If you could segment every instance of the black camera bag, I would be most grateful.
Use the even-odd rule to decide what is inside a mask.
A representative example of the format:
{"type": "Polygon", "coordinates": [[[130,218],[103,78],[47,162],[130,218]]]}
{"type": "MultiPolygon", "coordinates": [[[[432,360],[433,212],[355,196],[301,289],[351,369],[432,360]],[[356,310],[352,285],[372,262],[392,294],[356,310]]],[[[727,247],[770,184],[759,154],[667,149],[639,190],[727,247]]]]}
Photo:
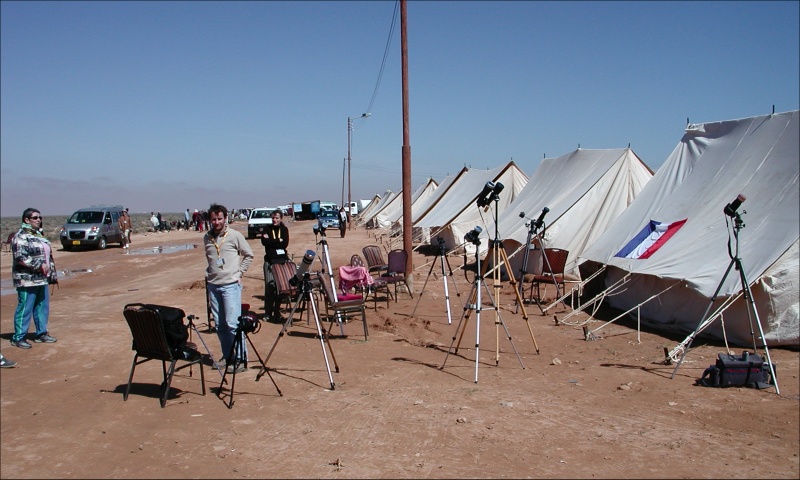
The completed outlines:
{"type": "Polygon", "coordinates": [[[180,352],[187,346],[188,334],[188,326],[184,324],[183,319],[185,315],[184,311],[178,308],[151,304],[145,304],[143,307],[156,311],[161,319],[168,345],[173,352],[180,352]]]}
{"type": "Polygon", "coordinates": [[[769,364],[764,362],[760,356],[754,353],[744,352],[740,355],[735,355],[720,353],[715,364],[708,367],[697,383],[704,386],[717,387],[726,387],[737,386],[763,389],[769,387],[771,383],[769,364]]]}

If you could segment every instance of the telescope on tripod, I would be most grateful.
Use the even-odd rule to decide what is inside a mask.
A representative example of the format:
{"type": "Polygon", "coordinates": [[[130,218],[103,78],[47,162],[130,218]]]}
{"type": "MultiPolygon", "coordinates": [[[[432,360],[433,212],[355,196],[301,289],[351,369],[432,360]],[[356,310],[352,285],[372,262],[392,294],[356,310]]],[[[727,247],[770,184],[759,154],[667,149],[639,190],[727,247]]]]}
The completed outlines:
{"type": "MultiPolygon", "coordinates": [[[[672,379],[683,362],[696,336],[713,322],[716,316],[709,317],[710,312],[722,289],[728,276],[733,268],[738,270],[741,290],[747,303],[747,311],[754,351],[759,351],[753,326],[753,322],[759,331],[759,338],[762,342],[770,372],[776,390],[776,394],[780,395],[780,391],[764,333],[746,273],[739,252],[739,233],[745,226],[741,215],[747,213],[746,211],[738,212],[739,207],[747,198],[740,193],[734,200],[726,205],[723,209],[727,224],[727,216],[733,220],[733,235],[736,246],[732,249],[730,243],[730,236],[728,242],[728,253],[731,260],[715,292],[712,297],[702,318],[695,330],[687,339],[672,352],[667,354],[667,361],[682,348],[682,354],[674,369],[670,378],[672,379]]],[[[724,322],[722,326],[724,332],[724,322]]]]}
{"type": "Polygon", "coordinates": [[[335,390],[335,384],[332,375],[326,345],[327,343],[337,374],[339,369],[333,350],[329,342],[329,334],[321,324],[316,303],[312,297],[312,284],[309,271],[310,267],[313,263],[315,252],[308,249],[295,276],[289,281],[298,287],[298,292],[296,301],[266,357],[262,363],[262,367],[256,378],[258,380],[264,373],[269,374],[266,364],[271,357],[279,341],[292,323],[295,311],[304,310],[310,306],[312,311],[319,340],[325,363],[331,390],[335,390]]]}
{"type": "MultiPolygon", "coordinates": [[[[441,237],[437,237],[438,249],[438,258],[441,262],[441,273],[444,287],[445,301],[448,324],[452,324],[452,319],[450,303],[450,297],[448,285],[447,274],[445,270],[445,264],[446,262],[449,272],[449,276],[453,278],[453,271],[450,265],[447,255],[447,250],[445,246],[445,240],[441,237]]],[[[436,259],[434,259],[423,286],[414,309],[411,315],[414,316],[418,307],[426,286],[436,264],[436,259]]],[[[456,296],[460,298],[460,293],[454,280],[453,285],[456,291],[456,296]]],[[[481,227],[475,227],[479,229],[481,227]]]]}

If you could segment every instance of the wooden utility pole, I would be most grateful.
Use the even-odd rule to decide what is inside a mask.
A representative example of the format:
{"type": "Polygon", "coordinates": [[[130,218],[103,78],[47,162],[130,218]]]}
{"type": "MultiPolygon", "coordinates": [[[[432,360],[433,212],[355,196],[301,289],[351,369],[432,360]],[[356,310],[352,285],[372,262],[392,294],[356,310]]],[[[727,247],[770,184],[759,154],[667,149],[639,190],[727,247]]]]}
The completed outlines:
{"type": "Polygon", "coordinates": [[[411,205],[411,154],[409,124],[408,66],[407,29],[407,0],[400,0],[401,46],[402,81],[403,138],[402,153],[402,188],[403,210],[403,247],[407,254],[406,270],[406,279],[410,290],[413,291],[413,257],[411,205]]]}

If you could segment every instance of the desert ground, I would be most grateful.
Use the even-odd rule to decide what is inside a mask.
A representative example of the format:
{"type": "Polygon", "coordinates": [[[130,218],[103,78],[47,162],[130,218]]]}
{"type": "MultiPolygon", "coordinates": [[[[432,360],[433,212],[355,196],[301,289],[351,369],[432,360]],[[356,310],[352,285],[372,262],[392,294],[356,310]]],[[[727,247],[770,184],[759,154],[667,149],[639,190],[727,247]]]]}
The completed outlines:
{"type": "MultiPolygon", "coordinates": [[[[207,395],[202,397],[198,369],[176,373],[166,408],[159,408],[160,365],[151,361],[138,366],[128,401],[122,401],[133,357],[130,331],[121,312],[126,304],[137,302],[175,306],[196,317],[199,334],[215,358],[222,357],[216,335],[207,331],[202,234],[194,231],[136,234],[129,254],[115,244],[102,251],[55,251],[57,268],[67,273],[52,293],[50,331],[59,341],[22,350],[10,345],[16,296],[10,285],[10,253],[2,253],[1,271],[4,288],[0,308],[1,350],[19,366],[0,371],[0,478],[796,478],[800,477],[800,354],[792,349],[769,349],[778,371],[780,395],[774,389],[706,388],[694,383],[725,348],[724,344],[697,340],[673,379],[673,365],[663,365],[664,348],[672,349],[685,337],[638,329],[635,322],[617,321],[602,330],[594,341],[585,341],[580,322],[596,328],[606,313],[576,315],[572,324],[556,323],[551,310],[544,316],[534,303],[517,310],[513,285],[504,281],[498,297],[499,317],[484,295],[478,342],[476,315],[465,315],[463,306],[474,287],[460,271],[448,277],[452,324],[448,321],[443,279],[429,263],[437,258],[414,253],[414,299],[401,291],[397,301],[368,303],[369,340],[365,342],[360,319],[334,328],[324,356],[314,319],[298,312],[284,337],[277,336],[284,324],[263,322],[259,331],[248,336],[263,359],[274,348],[266,364],[282,395],[266,375],[256,381],[260,365],[251,358],[250,369],[236,376],[233,406],[229,410],[230,382],[220,391],[221,374],[205,366],[207,395]]],[[[340,239],[338,231],[328,232],[327,241],[334,270],[367,244],[387,245],[388,238],[359,226],[340,239]]],[[[263,315],[262,247],[258,239],[249,241],[257,257],[244,279],[243,301],[263,315]]],[[[290,251],[298,262],[306,250],[319,250],[311,222],[292,222],[290,251]]],[[[461,257],[453,257],[451,267],[461,267],[461,257]]],[[[568,307],[558,307],[555,314],[565,316],[568,307]]],[[[244,221],[231,226],[244,232],[244,221]]],[[[207,353],[195,334],[201,353],[207,353]]]]}

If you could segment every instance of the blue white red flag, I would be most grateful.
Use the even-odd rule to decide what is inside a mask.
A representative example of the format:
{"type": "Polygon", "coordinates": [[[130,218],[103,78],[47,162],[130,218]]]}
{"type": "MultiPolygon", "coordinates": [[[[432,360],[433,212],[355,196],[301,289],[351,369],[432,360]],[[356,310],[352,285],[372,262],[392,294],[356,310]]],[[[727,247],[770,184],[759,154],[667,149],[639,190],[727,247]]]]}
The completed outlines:
{"type": "Polygon", "coordinates": [[[614,256],[616,257],[638,259],[646,259],[650,257],[674,235],[685,223],[688,219],[685,219],[670,223],[665,223],[652,220],[634,237],[614,256]]]}

